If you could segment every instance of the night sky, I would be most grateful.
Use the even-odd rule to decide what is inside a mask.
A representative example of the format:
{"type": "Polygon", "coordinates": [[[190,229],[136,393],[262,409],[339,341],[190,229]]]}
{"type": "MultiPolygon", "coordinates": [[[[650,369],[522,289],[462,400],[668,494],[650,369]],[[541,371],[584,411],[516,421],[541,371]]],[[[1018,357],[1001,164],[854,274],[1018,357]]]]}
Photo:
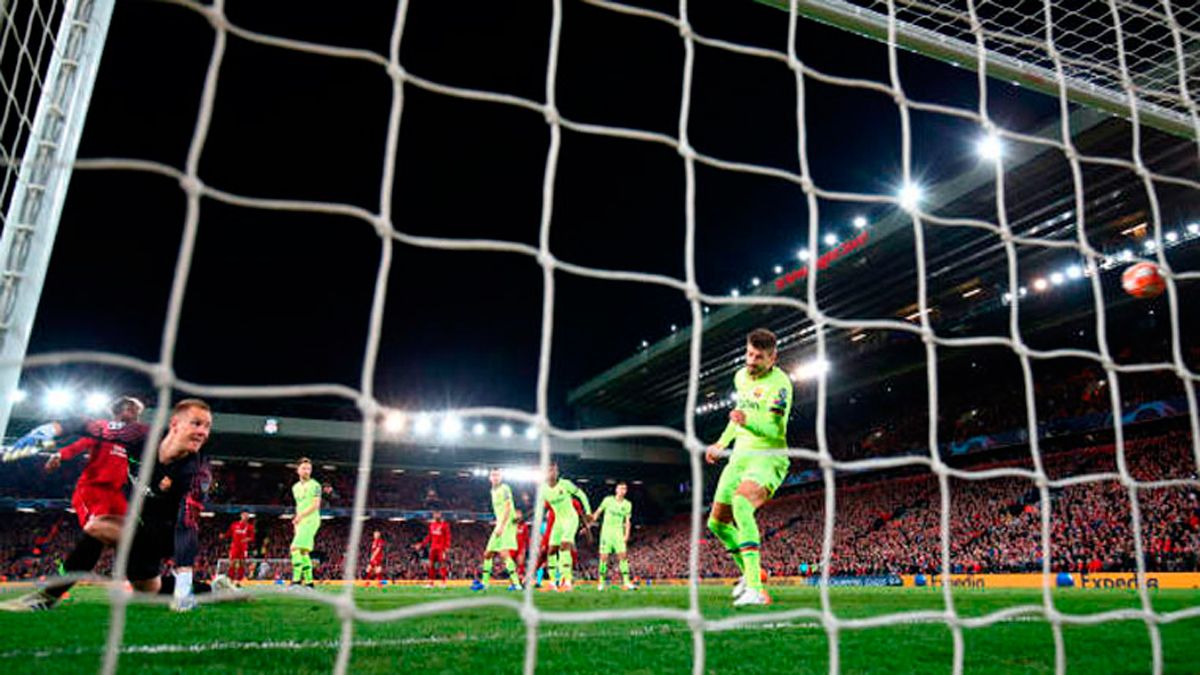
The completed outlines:
{"type": "MultiPolygon", "coordinates": [[[[369,225],[349,218],[245,209],[205,199],[175,359],[178,376],[204,384],[279,384],[333,382],[358,388],[380,243],[369,225]]],[[[238,195],[338,202],[377,211],[391,83],[381,66],[256,45],[231,35],[221,72],[211,128],[199,168],[204,183],[238,195]]],[[[396,245],[375,388],[382,402],[423,410],[484,404],[533,409],[541,325],[542,271],[532,257],[511,254],[443,251],[396,245]]],[[[169,178],[137,172],[76,171],[71,186],[30,347],[30,354],[66,349],[106,350],[154,361],[159,354],[168,296],[184,219],[184,192],[169,178]]],[[[434,94],[406,86],[392,217],[398,229],[413,235],[499,239],[537,245],[549,128],[538,112],[434,94]]],[[[550,248],[558,259],[586,266],[684,276],[684,162],[671,147],[564,131],[555,192],[550,248]]],[[[182,6],[122,0],[117,7],[78,156],[150,159],[183,168],[215,32],[204,18],[182,6]]],[[[566,1],[557,82],[559,112],[574,121],[677,134],[684,51],[678,31],[664,24],[566,1]]],[[[456,3],[418,0],[410,6],[400,59],[407,71],[440,83],[544,99],[550,2],[456,3]]],[[[782,64],[697,46],[689,134],[696,150],[720,158],[799,171],[793,74],[782,64]]],[[[799,187],[779,180],[698,167],[697,273],[704,290],[721,294],[790,261],[807,236],[807,205],[799,187]]],[[[560,272],[557,277],[550,399],[553,423],[571,427],[566,392],[690,318],[683,294],[660,287],[586,279],[560,272]]],[[[892,194],[900,179],[900,118],[894,101],[882,94],[808,82],[809,161],[818,185],[831,190],[892,194]]],[[[249,31],[386,53],[395,9],[387,2],[273,3],[229,0],[229,20],[249,31]]],[[[829,74],[887,82],[887,47],[804,19],[796,48],[806,64],[829,74]]],[[[789,16],[753,2],[691,2],[689,19],[698,34],[784,51],[789,16]]],[[[913,112],[914,168],[926,182],[953,176],[977,162],[972,145],[979,130],[958,119],[913,112]]],[[[912,98],[975,109],[979,92],[973,72],[902,53],[901,82],[912,98]]],[[[1025,130],[1049,120],[1056,103],[1007,84],[991,83],[992,112],[999,124],[1025,130]]],[[[853,215],[880,216],[881,207],[821,201],[821,220],[847,233],[853,215]]],[[[26,374],[25,384],[59,378],[66,369],[26,374]]],[[[677,2],[635,3],[675,14],[677,2]]]]}

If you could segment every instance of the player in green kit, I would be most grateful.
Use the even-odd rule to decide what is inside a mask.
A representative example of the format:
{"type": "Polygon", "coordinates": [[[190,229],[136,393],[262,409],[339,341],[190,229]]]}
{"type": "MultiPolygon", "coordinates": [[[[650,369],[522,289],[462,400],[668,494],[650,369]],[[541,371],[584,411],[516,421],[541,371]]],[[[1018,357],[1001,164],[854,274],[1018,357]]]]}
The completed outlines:
{"type": "Polygon", "coordinates": [[[312,464],[308,458],[302,458],[298,461],[296,469],[299,481],[292,486],[292,493],[296,503],[296,513],[292,521],[294,528],[294,535],[290,548],[293,571],[292,584],[302,583],[306,586],[313,588],[313,569],[311,555],[314,545],[315,536],[320,526],[320,512],[322,488],[319,482],[311,478],[312,464]]]}
{"type": "Polygon", "coordinates": [[[554,572],[557,581],[556,589],[561,592],[569,592],[573,590],[573,554],[575,538],[579,525],[579,516],[573,503],[574,498],[580,500],[585,518],[591,519],[591,508],[586,494],[570,481],[559,477],[559,468],[557,462],[551,462],[548,470],[547,481],[543,489],[543,496],[554,513],[555,521],[550,534],[547,564],[547,569],[554,572]]]}
{"type": "Polygon", "coordinates": [[[606,496],[590,519],[594,523],[603,512],[604,516],[601,528],[599,550],[599,579],[597,590],[604,591],[607,572],[607,562],[611,554],[615,554],[618,559],[624,590],[634,590],[635,586],[631,583],[626,548],[631,529],[631,521],[632,503],[625,498],[627,491],[627,484],[623,481],[615,485],[615,495],[606,496]]]}
{"type": "Polygon", "coordinates": [[[770,604],[771,599],[762,587],[759,532],[754,512],[770,499],[788,473],[789,457],[781,454],[763,454],[764,450],[787,449],[786,432],[793,396],[792,382],[784,372],[775,366],[777,359],[777,338],[771,331],[759,328],[748,334],[745,357],[747,365],[736,372],[734,378],[737,400],[735,409],[730,412],[728,425],[718,441],[706,450],[706,461],[710,464],[718,463],[721,451],[732,441],[734,448],[716,486],[708,527],[727,549],[743,575],[734,590],[734,606],[770,604]]]}
{"type": "Polygon", "coordinates": [[[517,519],[510,487],[502,482],[502,471],[495,467],[489,474],[493,511],[496,521],[484,554],[481,577],[472,584],[471,589],[477,591],[486,590],[490,581],[493,564],[493,557],[499,554],[502,559],[510,581],[509,591],[521,590],[521,585],[517,573],[517,567],[509,552],[517,549],[517,519]]]}

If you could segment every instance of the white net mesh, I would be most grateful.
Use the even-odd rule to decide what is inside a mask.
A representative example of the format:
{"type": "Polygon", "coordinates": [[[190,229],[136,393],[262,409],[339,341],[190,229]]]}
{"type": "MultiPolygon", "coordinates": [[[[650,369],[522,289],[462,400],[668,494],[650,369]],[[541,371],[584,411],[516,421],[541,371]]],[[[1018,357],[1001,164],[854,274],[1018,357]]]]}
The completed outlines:
{"type": "MultiPolygon", "coordinates": [[[[1188,92],[1198,18],[1194,11],[1165,3],[1089,3],[1085,9],[1063,9],[1051,4],[943,3],[861,3],[885,18],[890,78],[884,82],[841,78],[817,71],[800,60],[794,48],[804,25],[796,2],[789,8],[787,49],[775,50],[707,38],[691,28],[686,1],[674,15],[616,3],[590,2],[595,7],[672,27],[679,35],[685,57],[676,135],[595,124],[561,115],[556,98],[563,3],[554,1],[543,100],[434,82],[406,69],[399,59],[409,2],[398,2],[387,54],[254,32],[229,21],[223,0],[207,5],[179,0],[173,3],[205,17],[213,28],[214,42],[194,132],[183,168],[127,158],[79,160],[78,169],[151,172],[177,180],[187,199],[187,210],[158,362],[151,363],[107,353],[58,353],[26,358],[26,366],[79,362],[108,363],[152,376],[160,394],[152,437],[162,434],[173,389],[200,396],[246,398],[334,396],[355,402],[364,421],[344,577],[355,580],[375,447],[376,421],[384,411],[373,388],[389,274],[395,245],[512,254],[534,258],[542,269],[544,292],[536,409],[475,408],[456,411],[461,415],[500,418],[534,425],[541,430],[540,461],[546,466],[556,439],[658,437],[687,448],[693,485],[702,485],[702,444],[696,426],[705,305],[770,305],[797,310],[814,326],[818,359],[824,357],[830,329],[869,329],[912,333],[924,341],[929,398],[928,456],[835,462],[826,437],[827,382],[818,377],[816,420],[817,449],[789,449],[790,456],[818,463],[824,484],[824,520],[820,570],[828,582],[837,510],[835,471],[914,466],[929,468],[939,483],[941,569],[946,579],[951,571],[950,480],[978,481],[1007,478],[1029,481],[1049,505],[1051,488],[1116,480],[1127,490],[1139,582],[1145,578],[1140,503],[1144,489],[1200,485],[1194,478],[1140,483],[1125,462],[1118,373],[1157,371],[1178,375],[1186,390],[1194,444],[1200,435],[1193,380],[1180,346],[1178,281],[1200,275],[1173,271],[1164,252],[1164,228],[1155,187],[1166,183],[1197,191],[1200,185],[1190,178],[1156,173],[1142,160],[1137,143],[1141,107],[1128,106],[1135,141],[1129,158],[1088,157],[1075,148],[1068,122],[1067,81],[1072,77],[1195,120],[1198,112],[1188,92]],[[977,228],[1003,244],[1010,297],[1019,298],[1018,246],[1069,249],[1098,266],[1106,260],[1077,225],[1071,241],[1014,234],[1005,215],[1005,168],[995,165],[996,220],[945,217],[910,206],[918,275],[917,322],[834,317],[818,301],[819,266],[812,264],[803,300],[765,293],[736,298],[702,289],[696,269],[697,165],[779,179],[801,188],[807,201],[809,250],[819,249],[820,200],[900,206],[897,196],[825,190],[810,170],[805,90],[813,82],[883,93],[896,102],[902,134],[903,178],[913,180],[911,118],[914,109],[971,119],[984,130],[1062,153],[1074,177],[1074,223],[1087,223],[1081,174],[1088,163],[1127,168],[1144,183],[1158,264],[1164,272],[1172,311],[1172,361],[1134,365],[1118,365],[1106,344],[1104,293],[1097,273],[1090,275],[1097,325],[1098,350],[1037,351],[1022,339],[1019,301],[1009,303],[1010,333],[999,337],[957,338],[936,334],[931,323],[925,237],[940,227],[977,228]],[[180,315],[198,230],[202,198],[248,209],[335,214],[362,222],[380,237],[380,254],[360,387],[320,384],[277,387],[207,385],[180,380],[173,371],[180,315]],[[232,194],[205,182],[199,169],[220,85],[225,50],[229,40],[245,40],[272,48],[369,63],[384,72],[393,86],[378,201],[371,209],[350,204],[232,194]],[[414,89],[528,111],[544,120],[551,138],[545,160],[538,246],[500,240],[414,237],[389,221],[406,90],[414,89]],[[682,293],[691,308],[690,365],[684,431],[662,426],[567,430],[549,424],[549,370],[556,302],[555,273],[656,285],[682,293]],[[588,267],[557,259],[549,246],[563,129],[582,134],[664,145],[679,152],[686,176],[684,278],[588,267]],[[701,46],[785,64],[795,78],[799,172],[718,158],[693,146],[689,138],[695,53],[701,46]],[[984,72],[979,73],[979,109],[975,111],[909,100],[897,67],[900,24],[953,37],[981,51],[992,51],[1051,71],[1062,111],[1062,134],[1053,140],[1002,130],[990,117],[984,72]],[[1004,347],[1021,361],[1033,469],[957,470],[938,455],[938,349],[945,347],[1004,347]],[[1038,439],[1032,363],[1061,356],[1091,359],[1108,373],[1118,452],[1116,471],[1051,481],[1044,469],[1038,439]]],[[[818,622],[827,636],[830,672],[841,670],[841,632],[915,621],[942,623],[953,633],[953,672],[964,670],[964,630],[1024,616],[1042,617],[1053,628],[1056,672],[1066,672],[1063,625],[1127,620],[1144,621],[1152,646],[1154,673],[1164,669],[1159,624],[1200,616],[1200,606],[1169,613],[1154,610],[1144,582],[1137,584],[1141,607],[1080,616],[1064,612],[1055,605],[1050,555],[1042,556],[1043,601],[971,617],[959,615],[950,583],[942,586],[944,610],[893,613],[857,619],[835,614],[827,582],[820,585],[820,607],[711,619],[702,615],[698,587],[702,494],[692,499],[688,608],[647,607],[631,611],[550,612],[537,609],[531,588],[520,601],[493,597],[443,601],[376,612],[356,604],[352,584],[338,596],[306,595],[335,606],[342,627],[334,672],[347,672],[356,622],[389,622],[485,606],[514,609],[526,626],[524,672],[536,671],[539,630],[544,624],[662,619],[683,622],[693,634],[693,671],[705,672],[705,634],[750,625],[806,618],[818,622]]],[[[131,595],[115,586],[103,673],[116,672],[131,595]]],[[[1041,550],[1051,551],[1050,508],[1041,511],[1041,550]]],[[[139,514],[149,472],[142,472],[129,509],[139,514]]],[[[128,536],[117,553],[118,577],[128,561],[128,536]]],[[[146,446],[142,464],[154,462],[154,445],[146,446]]],[[[543,520],[540,496],[534,522],[543,520]]],[[[1200,468],[1200,446],[1193,448],[1200,468]]]]}
{"type": "Polygon", "coordinates": [[[21,154],[33,130],[34,109],[45,88],[51,52],[56,49],[55,34],[63,11],[58,3],[11,2],[0,8],[2,21],[0,39],[0,91],[3,95],[3,113],[0,117],[0,158],[3,162],[3,184],[0,188],[0,207],[7,207],[21,164],[21,154]]]}

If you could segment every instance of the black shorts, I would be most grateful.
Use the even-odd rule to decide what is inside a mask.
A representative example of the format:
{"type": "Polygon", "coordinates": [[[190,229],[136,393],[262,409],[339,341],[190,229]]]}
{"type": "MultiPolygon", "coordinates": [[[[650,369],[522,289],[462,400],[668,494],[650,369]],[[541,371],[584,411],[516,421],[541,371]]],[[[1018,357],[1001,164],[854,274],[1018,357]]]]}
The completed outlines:
{"type": "Polygon", "coordinates": [[[141,581],[158,577],[161,573],[163,561],[172,557],[174,553],[174,523],[146,521],[137,527],[131,546],[126,576],[131,581],[141,581]]]}
{"type": "Polygon", "coordinates": [[[179,524],[174,528],[174,549],[173,558],[176,567],[190,567],[194,565],[199,550],[198,529],[179,524]]]}

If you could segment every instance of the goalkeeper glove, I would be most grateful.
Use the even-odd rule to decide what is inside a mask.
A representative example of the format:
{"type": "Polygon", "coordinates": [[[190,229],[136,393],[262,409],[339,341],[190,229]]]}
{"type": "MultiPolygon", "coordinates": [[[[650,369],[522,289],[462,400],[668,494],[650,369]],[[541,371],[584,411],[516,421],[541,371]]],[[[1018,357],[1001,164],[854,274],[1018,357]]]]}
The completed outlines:
{"type": "Polygon", "coordinates": [[[16,441],[12,447],[15,450],[27,448],[36,445],[40,445],[47,441],[51,441],[57,436],[57,424],[52,422],[41,425],[29,432],[16,441]]]}

